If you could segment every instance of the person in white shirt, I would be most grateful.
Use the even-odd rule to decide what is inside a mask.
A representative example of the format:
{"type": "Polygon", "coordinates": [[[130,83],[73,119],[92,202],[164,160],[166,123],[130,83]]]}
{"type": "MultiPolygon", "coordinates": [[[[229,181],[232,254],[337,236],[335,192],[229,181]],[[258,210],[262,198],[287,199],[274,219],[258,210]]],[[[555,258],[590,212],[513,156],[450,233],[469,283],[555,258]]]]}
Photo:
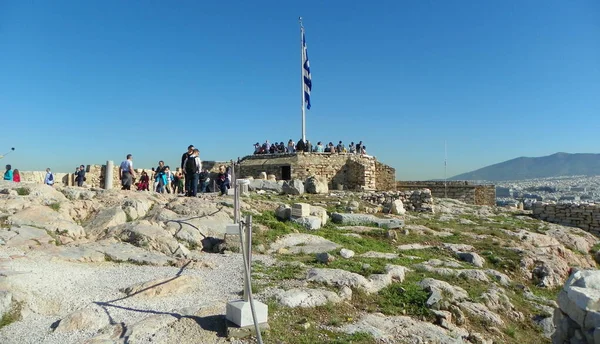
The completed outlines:
{"type": "Polygon", "coordinates": [[[122,190],[130,190],[133,182],[133,178],[135,178],[135,174],[133,169],[132,156],[131,154],[128,154],[125,161],[124,159],[119,168],[119,175],[121,182],[122,186],[122,190]]]}

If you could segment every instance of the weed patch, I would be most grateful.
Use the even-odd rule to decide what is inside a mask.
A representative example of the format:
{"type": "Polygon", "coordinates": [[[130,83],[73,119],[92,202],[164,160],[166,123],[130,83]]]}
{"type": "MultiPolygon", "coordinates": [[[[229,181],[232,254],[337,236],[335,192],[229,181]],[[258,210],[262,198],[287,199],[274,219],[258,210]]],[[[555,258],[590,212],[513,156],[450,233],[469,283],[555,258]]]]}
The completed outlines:
{"type": "Polygon", "coordinates": [[[16,189],[17,194],[21,196],[25,196],[30,194],[30,190],[28,188],[22,187],[20,187],[16,189]]]}

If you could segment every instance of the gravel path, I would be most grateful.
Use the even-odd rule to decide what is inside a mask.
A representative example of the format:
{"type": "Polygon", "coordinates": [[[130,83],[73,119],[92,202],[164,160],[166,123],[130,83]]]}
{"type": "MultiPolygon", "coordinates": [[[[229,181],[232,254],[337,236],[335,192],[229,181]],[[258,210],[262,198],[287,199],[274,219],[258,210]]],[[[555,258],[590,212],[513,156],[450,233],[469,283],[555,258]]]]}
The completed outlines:
{"type": "MultiPolygon", "coordinates": [[[[206,343],[227,342],[220,328],[227,301],[238,299],[243,286],[242,257],[238,254],[207,254],[202,256],[202,261],[189,268],[143,266],[112,263],[74,263],[50,259],[46,254],[30,252],[27,256],[9,257],[11,252],[2,251],[0,255],[0,273],[8,275],[4,280],[9,282],[12,290],[18,290],[24,294],[27,304],[25,315],[22,320],[0,329],[0,343],[15,343],[56,344],[81,343],[95,335],[91,332],[57,333],[52,331],[51,325],[68,314],[95,302],[106,302],[126,296],[118,290],[138,283],[161,278],[173,277],[178,274],[199,276],[203,284],[195,291],[179,295],[150,297],[134,296],[111,303],[103,307],[113,323],[132,324],[150,316],[165,314],[177,314],[183,308],[199,309],[193,318],[185,318],[156,333],[162,341],[155,340],[151,342],[206,343]],[[180,341],[177,327],[194,336],[180,341]]],[[[271,257],[254,255],[254,259],[267,262],[271,257]]]]}

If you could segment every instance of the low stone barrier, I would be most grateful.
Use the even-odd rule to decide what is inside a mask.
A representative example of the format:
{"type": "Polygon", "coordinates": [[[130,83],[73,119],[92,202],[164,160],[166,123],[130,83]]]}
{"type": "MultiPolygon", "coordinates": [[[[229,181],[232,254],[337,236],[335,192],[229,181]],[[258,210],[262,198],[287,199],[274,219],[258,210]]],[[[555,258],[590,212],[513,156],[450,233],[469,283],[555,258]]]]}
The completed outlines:
{"type": "Polygon", "coordinates": [[[554,223],[565,225],[578,227],[595,235],[600,236],[600,205],[594,204],[587,204],[583,203],[579,204],[564,203],[552,204],[554,203],[535,202],[532,206],[533,216],[538,219],[554,223]]]}
{"type": "Polygon", "coordinates": [[[420,212],[433,212],[433,199],[431,191],[428,189],[419,189],[421,190],[401,191],[389,191],[383,192],[365,193],[361,195],[361,199],[370,203],[381,206],[385,209],[391,209],[393,201],[397,200],[401,200],[405,210],[420,212]]]}

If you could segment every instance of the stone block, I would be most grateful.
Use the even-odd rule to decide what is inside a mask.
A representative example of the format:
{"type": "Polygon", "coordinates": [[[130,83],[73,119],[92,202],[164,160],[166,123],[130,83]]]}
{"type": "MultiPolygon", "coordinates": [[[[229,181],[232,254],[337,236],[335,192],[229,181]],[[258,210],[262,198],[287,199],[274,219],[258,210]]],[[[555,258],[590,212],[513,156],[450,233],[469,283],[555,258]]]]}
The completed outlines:
{"type": "MultiPolygon", "coordinates": [[[[226,307],[226,319],[240,327],[252,326],[254,325],[250,303],[248,301],[240,300],[235,300],[228,303],[226,307]]],[[[266,323],[268,319],[268,306],[262,302],[254,300],[254,305],[257,321],[259,324],[266,323]]]]}
{"type": "Polygon", "coordinates": [[[310,215],[310,205],[305,203],[296,203],[292,205],[291,216],[294,217],[306,217],[310,215]]]}

